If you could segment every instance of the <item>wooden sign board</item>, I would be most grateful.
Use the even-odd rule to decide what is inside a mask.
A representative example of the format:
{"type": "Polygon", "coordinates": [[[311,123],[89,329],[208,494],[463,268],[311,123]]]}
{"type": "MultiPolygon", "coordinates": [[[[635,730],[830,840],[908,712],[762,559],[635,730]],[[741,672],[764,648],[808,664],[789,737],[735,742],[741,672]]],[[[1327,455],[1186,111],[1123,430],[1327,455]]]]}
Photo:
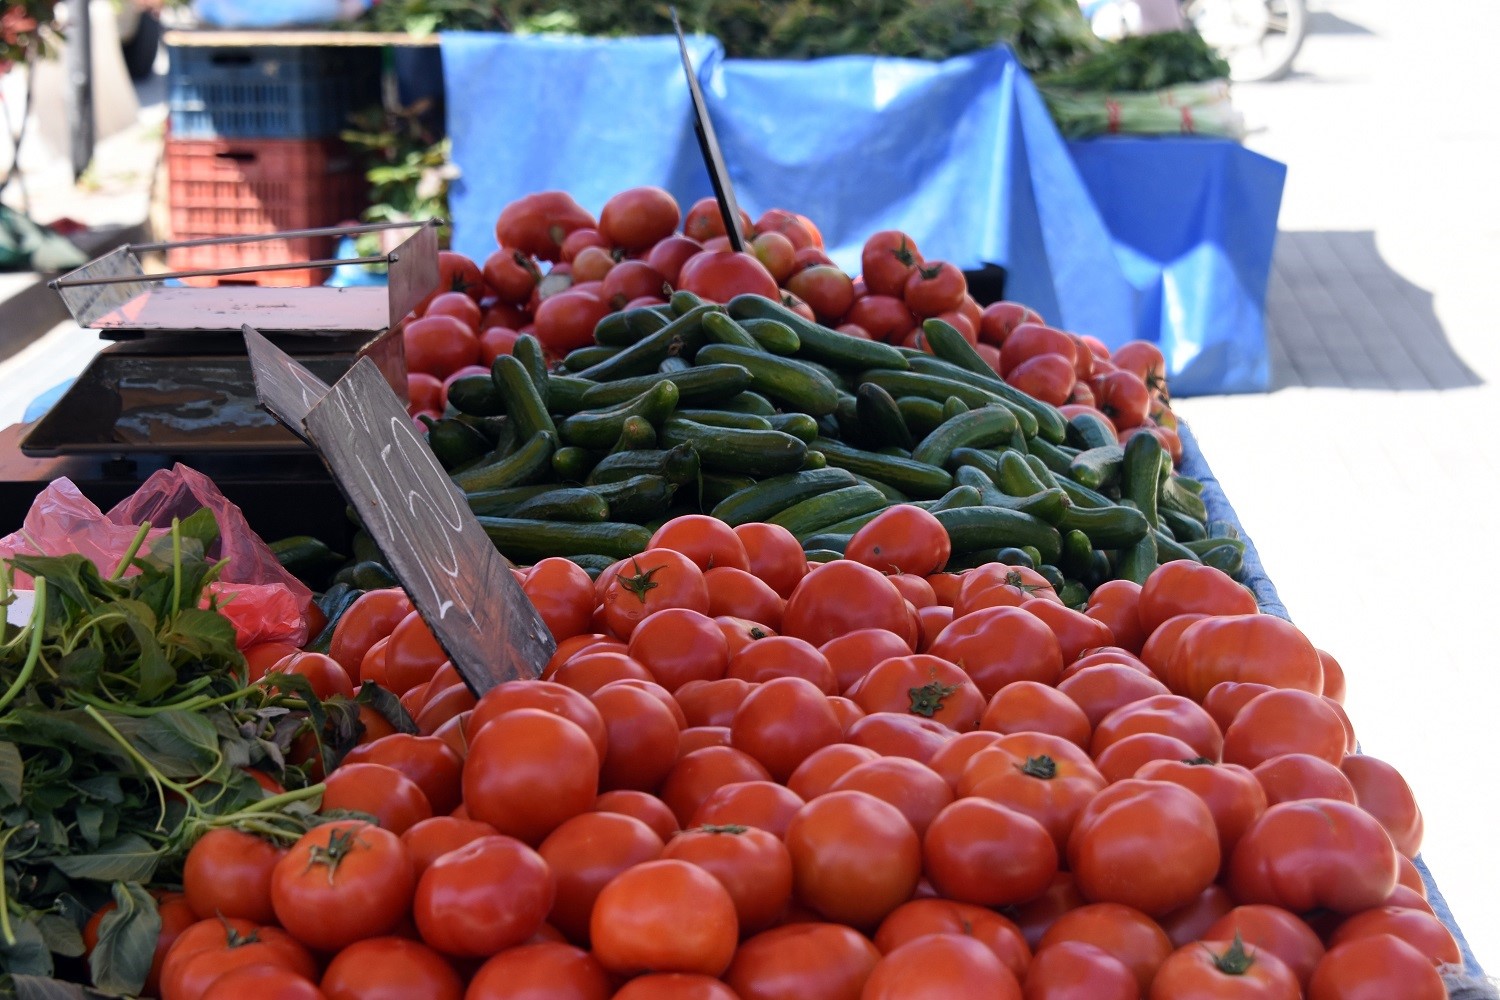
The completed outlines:
{"type": "Polygon", "coordinates": [[[248,330],[258,394],[271,412],[312,443],[465,682],[477,697],[506,680],[537,677],[556,648],[551,633],[513,576],[511,564],[495,548],[373,361],[363,357],[331,388],[324,386],[281,350],[248,330]]]}
{"type": "Polygon", "coordinates": [[[695,130],[725,226],[725,230],[732,249],[738,252],[746,250],[747,243],[742,228],[739,208],[722,154],[687,47],[675,7],[671,11],[691,98],[695,130]]]}

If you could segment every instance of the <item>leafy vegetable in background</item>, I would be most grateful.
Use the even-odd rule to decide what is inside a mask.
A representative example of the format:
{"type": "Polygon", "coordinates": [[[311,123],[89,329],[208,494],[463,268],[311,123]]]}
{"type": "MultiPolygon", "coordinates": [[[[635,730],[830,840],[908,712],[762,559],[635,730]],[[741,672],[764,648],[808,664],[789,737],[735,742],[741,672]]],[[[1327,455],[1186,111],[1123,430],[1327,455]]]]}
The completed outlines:
{"type": "Polygon", "coordinates": [[[1100,49],[1069,66],[1041,75],[1037,81],[1042,87],[1096,92],[1151,91],[1182,84],[1228,79],[1229,65],[1193,30],[1127,37],[1105,44],[1100,49]]]}
{"type": "Polygon", "coordinates": [[[0,648],[0,844],[5,866],[0,902],[0,973],[47,976],[54,973],[55,959],[76,960],[84,951],[80,929],[91,912],[112,897],[118,909],[104,920],[91,968],[94,985],[111,992],[137,992],[149,968],[159,917],[144,883],[170,880],[186,848],[207,829],[228,824],[286,840],[301,834],[319,785],[268,797],[245,768],[267,767],[291,784],[307,784],[302,770],[283,766],[290,741],[311,722],[319,731],[337,715],[339,730],[353,730],[358,706],[318,702],[301,678],[276,675],[273,684],[246,685],[245,661],[236,648],[234,628],[205,590],[223,568],[203,555],[218,533],[211,513],[205,510],[181,522],[150,551],[139,554],[145,526],[131,552],[107,577],[83,556],[16,557],[0,579],[0,595],[8,605],[11,569],[35,577],[35,608],[26,627],[5,626],[0,648]]]}

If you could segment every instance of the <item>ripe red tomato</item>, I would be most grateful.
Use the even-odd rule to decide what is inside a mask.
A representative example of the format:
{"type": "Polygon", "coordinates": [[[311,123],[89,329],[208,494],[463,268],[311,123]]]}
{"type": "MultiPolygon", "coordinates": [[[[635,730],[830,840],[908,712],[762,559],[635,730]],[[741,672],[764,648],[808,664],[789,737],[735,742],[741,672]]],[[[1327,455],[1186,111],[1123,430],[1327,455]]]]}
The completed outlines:
{"type": "Polygon", "coordinates": [[[679,758],[660,789],[660,798],[670,808],[680,825],[685,826],[690,824],[699,808],[716,789],[738,782],[770,780],[769,772],[751,756],[730,746],[708,746],[690,752],[679,758]]]}
{"type": "MultiPolygon", "coordinates": [[[[407,376],[408,414],[415,417],[421,414],[427,414],[435,419],[440,416],[446,403],[446,393],[445,380],[426,372],[410,371],[407,376]]],[[[418,421],[419,429],[422,433],[426,433],[426,425],[418,421]]]]}
{"type": "Polygon", "coordinates": [[[808,303],[820,323],[836,323],[848,312],[855,299],[854,286],[849,276],[836,266],[824,264],[816,264],[796,271],[786,282],[786,289],[808,303]]]}
{"type": "Polygon", "coordinates": [[[351,763],[342,765],[328,776],[322,802],[323,810],[347,810],[371,815],[381,827],[398,835],[417,823],[433,816],[432,807],[423,791],[412,779],[396,768],[377,763],[351,763]]]}
{"type": "Polygon", "coordinates": [[[862,993],[862,1000],[1022,1000],[1021,987],[1015,975],[984,944],[962,935],[934,934],[908,942],[885,954],[872,971],[862,993]]]}
{"type": "Polygon", "coordinates": [[[1220,843],[1221,866],[1226,865],[1243,832],[1269,807],[1265,793],[1255,775],[1243,767],[1232,764],[1217,764],[1207,760],[1153,760],[1135,771],[1136,778],[1178,784],[1198,795],[1208,807],[1213,816],[1220,843]]]}
{"type": "Polygon", "coordinates": [[[827,792],[839,778],[859,764],[881,758],[874,750],[848,743],[835,743],[809,755],[787,781],[787,787],[807,802],[827,792]]]}
{"type": "Polygon", "coordinates": [[[962,665],[986,699],[993,697],[1004,685],[1018,680],[1031,680],[1046,684],[1057,683],[1063,665],[1060,646],[1053,632],[1037,617],[1019,608],[990,607],[957,617],[940,634],[929,650],[930,654],[962,665]]]}
{"type": "Polygon", "coordinates": [[[1177,948],[1192,942],[1205,939],[1208,928],[1232,909],[1235,903],[1227,890],[1220,883],[1213,883],[1193,900],[1161,917],[1158,922],[1177,948]]]}
{"type": "Polygon", "coordinates": [[[437,858],[421,875],[412,904],[413,917],[424,942],[436,950],[452,956],[485,957],[527,941],[542,926],[552,905],[556,887],[550,868],[538,853],[512,837],[498,835],[479,838],[437,858]]]}
{"type": "Polygon", "coordinates": [[[907,713],[878,712],[868,714],[848,725],[845,731],[845,741],[870,748],[881,755],[906,757],[927,764],[944,745],[958,736],[953,730],[940,722],[907,713]]]}
{"type": "Polygon", "coordinates": [[[658,684],[674,693],[691,680],[709,681],[723,678],[728,664],[728,648],[724,633],[713,619],[700,612],[685,608],[666,608],[643,618],[630,637],[629,655],[644,665],[658,684]]]}
{"type": "Polygon", "coordinates": [[[596,227],[595,219],[566,192],[546,191],[527,195],[506,205],[496,222],[496,242],[502,247],[521,251],[547,261],[558,261],[564,240],[573,230],[596,227]]]}
{"type": "Polygon", "coordinates": [[[1131,371],[1112,371],[1093,381],[1092,385],[1099,409],[1107,415],[1118,429],[1123,432],[1143,425],[1148,418],[1151,398],[1145,382],[1131,371]]]}
{"type": "Polygon", "coordinates": [[[465,1000],[514,1000],[521,997],[554,1000],[609,1000],[613,991],[610,977],[594,956],[574,946],[554,941],[543,941],[509,949],[489,959],[474,974],[464,995],[465,1000]]]}
{"type": "Polygon", "coordinates": [[[865,628],[885,628],[907,639],[909,649],[915,647],[916,635],[914,621],[900,592],[879,572],[857,562],[841,559],[821,564],[809,571],[789,597],[783,617],[783,634],[803,639],[816,646],[848,632],[865,628]]]}
{"type": "Polygon", "coordinates": [[[616,634],[628,639],[638,624],[649,615],[664,608],[685,608],[706,614],[709,607],[708,593],[701,569],[683,553],[667,548],[650,548],[631,558],[605,589],[602,602],[605,621],[616,634]]]}
{"type": "Polygon", "coordinates": [[[1254,614],[1258,609],[1253,596],[1247,589],[1217,569],[1191,560],[1174,560],[1162,564],[1150,574],[1140,590],[1138,602],[1140,623],[1148,636],[1169,619],[1184,614],[1237,615],[1254,614]]]}
{"type": "Polygon", "coordinates": [[[308,978],[281,966],[265,964],[257,964],[238,967],[216,977],[198,996],[202,1000],[237,1000],[245,996],[268,997],[278,1000],[326,1000],[326,995],[308,978]]]}
{"type": "Polygon", "coordinates": [[[1273,758],[1286,754],[1311,754],[1337,767],[1344,757],[1346,734],[1342,721],[1329,702],[1317,694],[1295,689],[1276,689],[1249,700],[1235,716],[1224,735],[1224,760],[1253,768],[1273,758]]]}
{"type": "Polygon", "coordinates": [[[974,729],[984,710],[985,698],[964,670],[943,657],[927,654],[911,654],[884,659],[850,690],[850,696],[866,713],[883,712],[906,712],[939,722],[958,732],[974,729]]]}
{"type": "Polygon", "coordinates": [[[499,832],[535,845],[568,818],[590,810],[598,793],[600,756],[588,734],[569,720],[542,709],[523,708],[501,714],[475,732],[463,769],[463,798],[472,818],[492,824],[499,832]]]}
{"type": "Polygon", "coordinates": [[[846,558],[862,563],[884,573],[906,573],[926,576],[941,570],[949,558],[951,545],[947,531],[934,515],[922,508],[907,504],[900,504],[889,507],[856,531],[851,538],[845,553],[846,558]]]}
{"type": "Polygon", "coordinates": [[[209,919],[219,916],[244,919],[259,924],[274,923],[275,915],[271,900],[271,879],[273,870],[285,851],[275,844],[249,833],[226,828],[210,830],[194,844],[184,863],[183,879],[186,902],[198,919],[209,919]]]}
{"type": "Polygon", "coordinates": [[[880,628],[867,628],[855,630],[828,640],[820,648],[834,672],[835,682],[841,692],[846,692],[878,663],[888,658],[908,655],[910,650],[905,640],[894,632],[880,628]]]}
{"type": "Polygon", "coordinates": [[[959,308],[967,291],[967,284],[962,270],[952,263],[941,261],[927,261],[913,271],[904,285],[902,296],[909,309],[919,317],[933,317],[959,308]]]}
{"type": "Polygon", "coordinates": [[[447,655],[419,612],[413,610],[398,623],[392,631],[384,655],[384,686],[398,695],[404,694],[420,684],[428,682],[447,659],[447,655]]]}
{"type": "Polygon", "coordinates": [[[415,875],[420,879],[421,874],[440,856],[482,837],[497,835],[497,831],[490,825],[476,820],[461,818],[445,814],[432,817],[414,824],[400,835],[412,863],[415,875]]]}
{"type": "Polygon", "coordinates": [[[573,689],[551,681],[522,679],[511,681],[493,688],[482,697],[470,719],[469,730],[470,739],[493,720],[518,709],[528,708],[544,710],[574,723],[588,736],[601,760],[608,750],[605,724],[597,708],[588,697],[573,689]]]}
{"type": "Polygon", "coordinates": [[[856,790],[868,793],[896,807],[906,818],[920,838],[924,835],[934,818],[953,802],[953,793],[947,782],[929,767],[912,759],[903,757],[879,757],[873,760],[858,763],[833,781],[828,791],[856,790]]]}
{"type": "Polygon", "coordinates": [[[464,992],[463,980],[447,959],[420,942],[402,937],[383,937],[354,942],[332,958],[323,974],[320,987],[329,1000],[403,1000],[420,995],[425,1000],[461,1000],[464,992]]]}
{"type": "Polygon", "coordinates": [[[299,651],[288,656],[270,667],[267,671],[268,675],[283,674],[297,675],[306,678],[311,685],[314,694],[322,701],[339,695],[352,699],[354,692],[354,686],[348,674],[336,660],[324,654],[299,651]]]}
{"type": "Polygon", "coordinates": [[[413,310],[413,314],[419,317],[424,315],[430,304],[438,295],[449,292],[461,292],[478,301],[483,297],[485,289],[482,274],[478,265],[461,253],[445,250],[438,253],[438,282],[431,292],[413,310]]]}
{"type": "Polygon", "coordinates": [[[1024,324],[1043,325],[1042,318],[1028,307],[1015,302],[999,301],[990,304],[983,309],[978,329],[979,338],[982,343],[1001,348],[1008,337],[1016,328],[1024,324]]]}
{"type": "Polygon", "coordinates": [[[601,296],[612,310],[622,310],[642,300],[659,300],[667,283],[663,275],[642,260],[627,260],[620,262],[611,268],[604,278],[600,291],[601,296]]]}
{"type": "Polygon", "coordinates": [[[310,980],[316,978],[317,966],[307,947],[278,927],[258,925],[238,918],[212,918],[195,923],[183,929],[162,963],[160,979],[161,995],[166,998],[193,1000],[202,996],[215,979],[237,968],[262,965],[271,965],[290,970],[310,980]]]}
{"type": "Polygon", "coordinates": [[[1023,364],[1034,359],[1052,356],[1064,358],[1068,366],[1068,386],[1072,384],[1077,355],[1077,345],[1072,336],[1064,331],[1039,323],[1024,323],[1013,328],[999,345],[1001,350],[1001,371],[1004,378],[1009,382],[1013,373],[1023,364]]]}
{"type": "Polygon", "coordinates": [[[397,834],[371,824],[358,821],[343,821],[317,826],[298,840],[280,860],[272,874],[271,899],[279,923],[300,942],[315,950],[333,952],[361,939],[389,934],[397,928],[409,913],[415,880],[412,865],[397,834]],[[334,911],[341,915],[338,921],[326,919],[334,911]]]}
{"type": "Polygon", "coordinates": [[[1024,982],[1026,1000],[1140,1000],[1142,990],[1133,971],[1121,961],[1101,948],[1083,941],[1061,941],[1035,953],[1024,982]]]}
{"type": "Polygon", "coordinates": [[[780,302],[780,293],[775,278],[753,254],[728,250],[705,251],[685,261],[679,273],[676,288],[689,291],[708,301],[725,303],[739,294],[754,294],[780,302]]]}
{"type": "Polygon", "coordinates": [[[394,733],[352,749],[344,759],[344,764],[370,763],[386,765],[402,773],[419,787],[430,804],[433,814],[449,814],[461,801],[461,778],[463,762],[461,756],[436,736],[421,736],[403,733],[394,733]]]}
{"type": "Polygon", "coordinates": [[[933,819],[923,838],[924,871],[936,890],[946,898],[986,906],[999,907],[1027,902],[1043,894],[1058,870],[1058,850],[1049,832],[1037,819],[981,797],[967,797],[947,806],[933,819]]]}
{"type": "Polygon", "coordinates": [[[423,313],[424,317],[442,315],[453,316],[465,324],[471,331],[478,332],[478,327],[482,317],[482,313],[476,300],[465,292],[453,291],[439,294],[429,302],[423,313]]]}
{"type": "Polygon", "coordinates": [[[1340,768],[1354,788],[1358,805],[1377,819],[1387,831],[1398,851],[1407,858],[1415,858],[1420,848],[1424,831],[1423,817],[1410,787],[1394,767],[1381,759],[1363,754],[1348,754],[1341,760],[1340,768]]]}
{"type": "Polygon", "coordinates": [[[1037,819],[1050,832],[1060,855],[1065,851],[1068,839],[1081,810],[1105,784],[1104,779],[1083,751],[1062,738],[1038,733],[1019,733],[1001,738],[973,755],[961,771],[956,791],[959,796],[972,795],[990,799],[1037,819]]]}
{"type": "MultiPolygon", "coordinates": [[[[1173,692],[1200,702],[1214,685],[1225,680],[1258,682],[1320,694],[1322,686],[1322,668],[1314,647],[1293,624],[1275,616],[1263,614],[1213,616],[1191,623],[1182,631],[1167,665],[1165,680],[1173,692]]],[[[1342,748],[1342,727],[1340,723],[1340,744],[1342,748]]]]}
{"type": "Polygon", "coordinates": [[[893,343],[898,342],[917,329],[917,319],[898,296],[871,293],[857,296],[844,315],[843,322],[866,331],[871,339],[893,343]]]}
{"type": "Polygon", "coordinates": [[[1149,916],[1131,907],[1115,903],[1092,903],[1063,913],[1042,936],[1036,948],[1037,956],[1062,942],[1079,942],[1095,946],[1125,965],[1135,977],[1141,995],[1145,995],[1157,970],[1174,949],[1167,935],[1149,916]]]}
{"type": "Polygon", "coordinates": [[[1019,607],[1026,601],[1034,597],[1060,601],[1050,583],[1036,571],[1028,567],[990,563],[963,573],[953,603],[956,617],[961,617],[977,610],[998,606],[1019,607]]]}
{"type": "Polygon", "coordinates": [[[741,945],[723,979],[742,1000],[806,1000],[815,996],[821,1000],[860,1000],[862,990],[881,954],[870,940],[850,927],[832,923],[804,922],[774,928],[749,938],[741,945]]]}
{"type": "Polygon", "coordinates": [[[792,857],[797,900],[826,917],[858,927],[875,927],[889,913],[912,896],[921,873],[921,845],[915,831],[898,809],[864,792],[834,790],[806,804],[790,824],[785,840],[792,857]]]}
{"type": "Polygon", "coordinates": [[[476,331],[462,320],[450,315],[434,315],[406,321],[403,326],[402,334],[407,366],[410,371],[427,373],[441,380],[462,368],[476,363],[479,356],[479,343],[476,331]]]}
{"type": "Polygon", "coordinates": [[[759,622],[774,630],[780,627],[785,601],[768,585],[749,572],[728,566],[718,566],[705,571],[704,576],[710,599],[709,614],[715,617],[728,616],[759,622]]]}
{"type": "MultiPolygon", "coordinates": [[[[782,676],[759,684],[738,707],[731,723],[731,744],[760,762],[776,781],[784,782],[812,752],[840,740],[842,729],[823,691],[809,681],[796,676],[782,676]]],[[[748,653],[773,640],[766,640],[746,648],[748,653]]]]}
{"type": "Polygon", "coordinates": [[[1212,717],[1195,702],[1176,695],[1167,694],[1148,697],[1114,709],[1096,724],[1090,746],[1090,753],[1097,759],[1107,749],[1127,737],[1142,733],[1154,733],[1176,737],[1186,743],[1196,752],[1193,756],[1215,761],[1220,758],[1225,740],[1212,717]]]}
{"type": "Polygon", "coordinates": [[[836,681],[831,667],[821,652],[809,642],[787,635],[772,635],[747,644],[730,657],[727,676],[756,684],[782,677],[797,677],[807,681],[824,694],[836,694],[836,681]]]}
{"type": "Polygon", "coordinates": [[[705,870],[724,886],[734,903],[741,936],[749,936],[769,927],[791,901],[793,884],[792,862],[787,848],[776,834],[763,829],[738,825],[706,825],[687,830],[674,837],[662,852],[662,857],[688,862],[705,870]]]}
{"type": "Polygon", "coordinates": [[[795,257],[796,249],[786,237],[776,232],[758,233],[749,239],[748,249],[763,265],[779,285],[785,282],[792,274],[796,267],[795,257]]]}
{"type": "Polygon", "coordinates": [[[681,217],[681,211],[673,195],[659,187],[641,186],[625,190],[608,199],[601,210],[598,222],[599,232],[612,244],[630,251],[644,250],[673,234],[681,217]]]}
{"type": "Polygon", "coordinates": [[[645,258],[647,264],[663,276],[665,283],[675,287],[683,264],[689,259],[704,249],[699,241],[683,236],[669,236],[655,244],[645,258]]]}
{"type": "Polygon", "coordinates": [[[1087,747],[1091,734],[1088,717],[1077,703],[1056,688],[1036,681],[1021,680],[1005,685],[989,701],[979,721],[979,728],[1001,734],[1030,731],[1058,735],[1083,748],[1087,747]]]}
{"type": "Polygon", "coordinates": [[[874,938],[877,947],[884,955],[915,939],[935,934],[966,936],[986,946],[1016,978],[1024,978],[1031,959],[1030,949],[1014,922],[994,910],[970,904],[935,898],[912,900],[893,911],[881,924],[874,938]]]}
{"type": "Polygon", "coordinates": [[[1258,998],[1269,1000],[1298,1000],[1301,996],[1301,987],[1292,971],[1272,953],[1249,946],[1238,940],[1196,941],[1178,948],[1161,964],[1151,985],[1150,997],[1154,1000],[1182,1000],[1204,996],[1258,998]]]}
{"type": "Polygon", "coordinates": [[[1022,602],[1023,609],[1039,618],[1051,629],[1058,640],[1064,663],[1070,664],[1086,651],[1110,645],[1115,639],[1108,627],[1083,613],[1046,597],[1031,597],[1022,602]]]}
{"type": "Polygon", "coordinates": [[[1276,756],[1256,766],[1252,772],[1265,791],[1269,805],[1274,805],[1280,802],[1307,799],[1334,799],[1353,804],[1357,801],[1353,786],[1338,768],[1322,759],[1311,755],[1294,753],[1276,756]]]}
{"type": "Polygon", "coordinates": [[[1284,802],[1270,807],[1242,836],[1230,860],[1228,887],[1241,903],[1269,903],[1301,913],[1320,907],[1342,913],[1352,913],[1382,904],[1395,887],[1398,869],[1395,849],[1379,822],[1353,804],[1331,800],[1313,799],[1284,802]]]}
{"type": "Polygon", "coordinates": [[[685,555],[704,571],[725,566],[747,571],[751,568],[745,544],[736,532],[722,520],[701,514],[686,514],[669,519],[653,534],[648,544],[647,549],[667,548],[675,550],[685,555]]]}
{"type": "Polygon", "coordinates": [[[594,328],[609,312],[609,305],[603,298],[577,290],[570,290],[549,296],[542,301],[535,311],[533,334],[548,354],[560,357],[575,349],[592,344],[594,328]]]}
{"type": "MultiPolygon", "coordinates": [[[[726,232],[723,216],[716,197],[706,196],[693,203],[683,220],[682,231],[688,237],[701,242],[717,237],[724,237],[726,232]]],[[[748,238],[754,229],[749,215],[742,210],[739,213],[742,233],[748,238]]]]}
{"type": "Polygon", "coordinates": [[[681,828],[669,808],[656,795],[632,790],[616,790],[602,793],[596,800],[593,811],[620,814],[640,820],[653,830],[664,842],[681,828]]]}
{"type": "Polygon", "coordinates": [[[666,695],[671,707],[647,690],[630,682],[618,682],[605,685],[590,696],[604,721],[607,735],[607,750],[601,764],[600,787],[606,790],[624,788],[651,791],[659,786],[676,762],[681,725],[671,709],[681,709],[666,695]]]}
{"type": "MultiPolygon", "coordinates": [[[[1073,362],[1069,357],[1058,354],[1049,353],[1027,358],[1019,363],[1005,375],[1005,382],[1034,398],[1055,406],[1061,406],[1070,398],[1075,379],[1073,362]]],[[[1007,346],[1016,341],[1017,337],[1013,336],[1006,342],[1007,346]]],[[[1002,348],[1002,366],[1004,353],[1002,348]]]]}
{"type": "Polygon", "coordinates": [[[867,238],[861,252],[861,268],[863,280],[871,294],[900,297],[910,276],[923,261],[914,241],[904,233],[897,231],[880,231],[867,238]]]}
{"type": "Polygon", "coordinates": [[[1375,1000],[1398,996],[1406,1000],[1443,1000],[1449,995],[1432,961],[1407,942],[1388,934],[1378,934],[1351,940],[1331,947],[1317,965],[1308,983],[1307,1000],[1375,1000]]]}
{"type": "Polygon", "coordinates": [[[792,533],[782,526],[758,522],[737,525],[733,530],[743,545],[747,556],[747,569],[767,584],[781,597],[788,598],[807,571],[807,561],[800,544],[792,533]]]}
{"type": "Polygon", "coordinates": [[[632,866],[605,885],[595,901],[590,927],[594,955],[606,969],[625,976],[644,971],[700,973],[711,976],[721,975],[729,965],[738,943],[738,922],[734,902],[728,890],[702,867],[681,860],[665,859],[632,866]]]}
{"type": "Polygon", "coordinates": [[[525,304],[531,296],[541,276],[535,261],[525,254],[513,249],[499,248],[485,260],[482,269],[485,285],[499,302],[517,306],[525,304]]]}
{"type": "Polygon", "coordinates": [[[522,587],[557,642],[587,631],[595,606],[593,581],[579,565],[564,557],[543,558],[528,570],[522,587]]]}
{"type": "Polygon", "coordinates": [[[694,812],[686,826],[694,827],[715,826],[742,826],[764,830],[782,838],[791,820],[806,802],[801,797],[783,785],[769,780],[747,780],[722,785],[708,794],[694,812]]]}

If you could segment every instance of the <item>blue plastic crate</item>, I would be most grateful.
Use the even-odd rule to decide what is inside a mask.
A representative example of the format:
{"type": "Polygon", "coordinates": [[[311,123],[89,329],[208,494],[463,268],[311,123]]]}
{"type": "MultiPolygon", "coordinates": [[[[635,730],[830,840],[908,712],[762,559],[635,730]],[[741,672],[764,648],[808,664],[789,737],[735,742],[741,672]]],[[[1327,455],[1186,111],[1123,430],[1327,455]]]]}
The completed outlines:
{"type": "Polygon", "coordinates": [[[169,105],[171,133],[178,138],[329,138],[348,127],[348,114],[381,102],[381,53],[378,48],[358,47],[324,48],[292,46],[179,46],[170,48],[169,105]]]}

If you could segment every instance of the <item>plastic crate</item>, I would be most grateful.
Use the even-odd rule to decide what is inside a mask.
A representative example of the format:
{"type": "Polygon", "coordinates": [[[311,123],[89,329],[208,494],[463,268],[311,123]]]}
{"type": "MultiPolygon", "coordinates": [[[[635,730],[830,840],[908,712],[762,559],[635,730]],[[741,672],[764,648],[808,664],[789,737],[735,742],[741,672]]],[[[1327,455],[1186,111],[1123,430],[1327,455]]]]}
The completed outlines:
{"type": "MultiPolygon", "coordinates": [[[[172,239],[178,240],[247,235],[332,226],[356,219],[364,206],[367,184],[351,153],[336,140],[173,139],[166,140],[166,155],[172,239]]],[[[336,245],[334,237],[301,237],[241,244],[175,248],[168,253],[168,266],[174,270],[232,267],[330,258],[336,245]]],[[[184,279],[194,285],[252,284],[285,286],[321,284],[330,269],[303,269],[184,279]]]]}
{"type": "Polygon", "coordinates": [[[381,102],[381,50],[365,47],[324,48],[291,46],[172,46],[168,101],[171,134],[180,138],[330,138],[347,127],[350,113],[381,102]]]}

